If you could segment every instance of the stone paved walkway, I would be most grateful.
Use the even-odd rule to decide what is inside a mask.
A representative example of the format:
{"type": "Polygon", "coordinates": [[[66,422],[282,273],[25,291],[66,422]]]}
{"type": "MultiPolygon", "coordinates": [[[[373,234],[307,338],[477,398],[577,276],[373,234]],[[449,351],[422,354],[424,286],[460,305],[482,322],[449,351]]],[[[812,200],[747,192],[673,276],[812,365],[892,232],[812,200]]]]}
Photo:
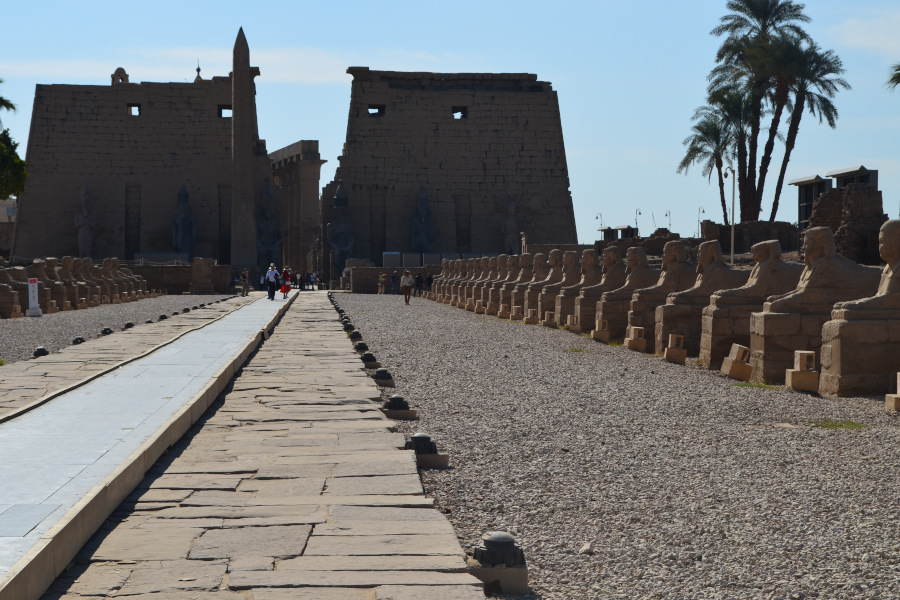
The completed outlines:
{"type": "Polygon", "coordinates": [[[398,449],[405,442],[372,402],[379,390],[365,374],[324,293],[300,294],[274,332],[188,436],[174,445],[78,555],[72,567],[54,583],[44,600],[123,597],[152,600],[343,600],[482,599],[481,583],[466,573],[463,553],[450,525],[423,494],[412,453],[398,449]]]}
{"type": "Polygon", "coordinates": [[[17,362],[3,366],[0,372],[0,422],[73,387],[111,370],[123,363],[134,359],[176,339],[188,332],[202,327],[259,298],[263,294],[255,294],[249,297],[236,297],[224,302],[212,303],[202,308],[150,324],[138,324],[133,328],[108,336],[92,339],[83,344],[70,346],[60,351],[38,359],[17,362]]]}

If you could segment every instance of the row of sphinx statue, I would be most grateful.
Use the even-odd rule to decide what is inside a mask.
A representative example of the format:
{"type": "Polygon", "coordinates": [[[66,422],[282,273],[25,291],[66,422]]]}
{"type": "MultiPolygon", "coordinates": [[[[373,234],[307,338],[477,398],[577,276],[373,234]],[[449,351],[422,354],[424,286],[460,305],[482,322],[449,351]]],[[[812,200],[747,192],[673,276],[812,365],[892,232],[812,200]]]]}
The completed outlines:
{"type": "Polygon", "coordinates": [[[697,357],[701,366],[718,370],[734,344],[749,347],[753,380],[782,384],[797,351],[816,351],[822,369],[818,392],[836,395],[884,394],[895,391],[900,354],[894,351],[900,343],[900,280],[892,277],[900,262],[900,220],[886,221],[880,230],[879,247],[885,268],[862,266],[836,253],[833,232],[825,226],[805,230],[802,255],[805,264],[784,261],[778,240],[763,241],[752,246],[753,269],[738,269],[727,266],[718,241],[706,241],[697,246],[695,263],[688,246],[679,240],[665,244],[660,269],[650,267],[643,247],[628,247],[623,260],[621,249],[607,246],[599,257],[594,249],[584,250],[579,263],[576,251],[513,255],[443,262],[429,298],[484,314],[567,329],[577,333],[590,331],[593,338],[609,341],[645,338],[644,351],[662,354],[672,333],[681,338],[687,355],[697,357]]]}
{"type": "Polygon", "coordinates": [[[149,290],[146,281],[126,268],[120,266],[117,258],[107,258],[97,267],[90,258],[74,258],[66,255],[61,261],[57,258],[35,259],[31,265],[12,267],[0,269],[0,318],[11,318],[21,316],[29,301],[29,279],[37,279],[39,307],[43,313],[53,313],[63,310],[76,310],[89,308],[104,304],[115,304],[157,296],[160,292],[149,290]]]}

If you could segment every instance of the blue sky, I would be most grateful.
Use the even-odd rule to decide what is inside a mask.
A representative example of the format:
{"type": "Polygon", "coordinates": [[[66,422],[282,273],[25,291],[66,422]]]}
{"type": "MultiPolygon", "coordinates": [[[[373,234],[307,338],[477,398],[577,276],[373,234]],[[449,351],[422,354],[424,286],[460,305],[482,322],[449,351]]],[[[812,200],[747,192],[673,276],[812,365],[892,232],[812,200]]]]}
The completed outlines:
{"type": "MultiPolygon", "coordinates": [[[[345,137],[351,78],[344,72],[348,66],[367,66],[373,69],[451,72],[528,72],[552,83],[559,97],[579,240],[593,242],[600,220],[611,226],[638,223],[644,234],[669,223],[664,213],[671,211],[672,229],[686,236],[696,233],[698,212],[722,222],[718,191],[694,168],[686,176],[675,173],[695,108],[705,101],[706,79],[720,41],[708,34],[725,12],[725,0],[618,2],[459,1],[447,3],[376,1],[312,2],[158,2],[16,2],[0,8],[5,33],[0,39],[0,94],[18,104],[19,111],[0,115],[25,154],[35,83],[109,84],[114,68],[124,66],[133,81],[192,81],[198,58],[204,77],[228,74],[234,37],[242,25],[250,44],[252,65],[260,67],[257,89],[260,134],[272,151],[301,139],[318,139],[323,160],[322,185],[331,179],[345,137]]],[[[888,215],[896,219],[900,208],[900,90],[889,92],[884,85],[891,65],[900,61],[900,5],[894,0],[818,0],[807,2],[808,32],[824,48],[834,50],[843,61],[852,90],[839,93],[835,101],[841,115],[835,131],[805,115],[787,175],[789,179],[858,164],[877,169],[888,215]]],[[[783,192],[778,219],[796,222],[796,192],[792,186],[783,192]]],[[[769,216],[776,170],[763,201],[763,216],[769,216]]]]}

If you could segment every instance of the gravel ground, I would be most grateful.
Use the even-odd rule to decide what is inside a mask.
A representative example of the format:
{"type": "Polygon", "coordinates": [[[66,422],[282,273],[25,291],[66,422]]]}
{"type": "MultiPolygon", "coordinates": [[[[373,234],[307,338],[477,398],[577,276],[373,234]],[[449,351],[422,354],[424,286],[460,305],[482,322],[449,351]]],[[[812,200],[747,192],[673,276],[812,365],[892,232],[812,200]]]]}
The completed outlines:
{"type": "Polygon", "coordinates": [[[0,319],[0,357],[6,364],[29,358],[37,347],[43,346],[52,353],[70,345],[73,339],[80,336],[86,340],[98,337],[103,328],[108,327],[118,331],[129,321],[139,326],[149,319],[156,321],[161,314],[171,315],[173,312],[230,297],[230,293],[210,295],[170,295],[121,304],[107,304],[88,309],[47,314],[39,318],[0,319]]]}
{"type": "Polygon", "coordinates": [[[569,332],[506,322],[417,298],[407,307],[398,296],[337,294],[337,298],[378,359],[395,376],[396,390],[421,412],[419,423],[400,423],[405,432],[426,431],[451,458],[453,469],[422,472],[424,487],[450,519],[465,549],[474,546],[485,531],[500,529],[515,533],[526,555],[534,594],[524,597],[548,599],[623,598],[757,599],[762,598],[899,598],[900,589],[900,419],[883,411],[883,398],[819,398],[779,388],[740,387],[720,374],[601,344],[569,332]],[[850,420],[866,426],[859,429],[827,429],[810,424],[823,419],[850,420]],[[592,553],[579,552],[592,542],[592,553]]]}

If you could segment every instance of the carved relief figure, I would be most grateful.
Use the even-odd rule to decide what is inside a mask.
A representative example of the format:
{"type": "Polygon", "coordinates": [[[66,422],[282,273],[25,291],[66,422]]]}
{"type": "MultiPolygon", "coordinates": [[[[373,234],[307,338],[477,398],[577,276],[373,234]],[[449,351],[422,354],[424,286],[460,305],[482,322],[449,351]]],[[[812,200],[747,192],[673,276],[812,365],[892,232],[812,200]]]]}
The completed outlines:
{"type": "Polygon", "coordinates": [[[258,265],[279,264],[281,261],[281,249],[283,240],[280,221],[278,217],[273,187],[270,179],[266,178],[260,204],[257,209],[257,241],[258,265]]]}
{"type": "Polygon", "coordinates": [[[189,200],[189,195],[184,184],[178,192],[178,201],[176,211],[172,221],[172,244],[177,251],[187,254],[189,261],[193,259],[194,248],[196,241],[196,222],[193,216],[189,200]]]}
{"type": "Polygon", "coordinates": [[[428,201],[423,188],[420,187],[416,202],[416,209],[410,220],[410,248],[416,252],[429,252],[433,250],[434,246],[434,220],[430,212],[428,201]]]}
{"type": "Polygon", "coordinates": [[[93,249],[93,233],[97,223],[96,216],[93,209],[91,193],[86,185],[84,186],[81,195],[81,204],[80,209],[76,211],[74,222],[77,234],[78,248],[79,258],[91,257],[93,249]]]}

